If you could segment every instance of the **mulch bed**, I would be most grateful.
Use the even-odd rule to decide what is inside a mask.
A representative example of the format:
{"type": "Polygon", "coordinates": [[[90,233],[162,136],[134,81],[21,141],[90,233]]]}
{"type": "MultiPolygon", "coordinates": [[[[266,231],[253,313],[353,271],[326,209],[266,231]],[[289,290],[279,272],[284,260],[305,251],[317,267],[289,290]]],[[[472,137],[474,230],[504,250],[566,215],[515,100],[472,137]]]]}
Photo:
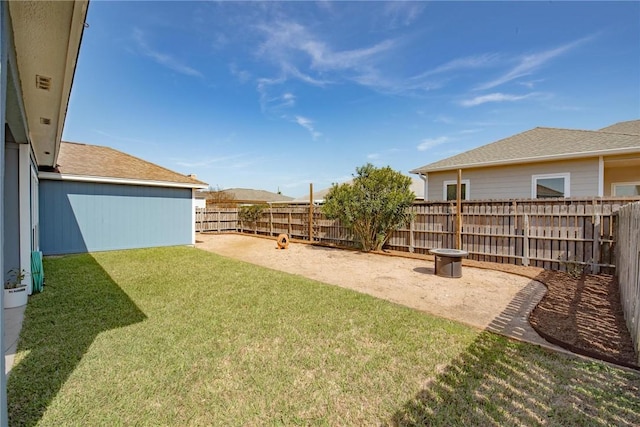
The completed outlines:
{"type": "Polygon", "coordinates": [[[604,275],[584,275],[574,277],[562,272],[544,271],[534,278],[548,287],[548,292],[530,316],[529,320],[534,329],[546,340],[577,353],[638,369],[638,361],[624,317],[617,280],[614,276],[604,275]]]}
{"type": "MultiPolygon", "coordinates": [[[[471,260],[463,260],[463,265],[480,268],[496,270],[519,275],[541,282],[547,287],[548,291],[535,309],[530,313],[529,322],[538,334],[548,341],[575,353],[639,370],[638,357],[636,353],[624,318],[618,284],[616,278],[610,275],[583,275],[575,277],[563,272],[547,270],[535,267],[526,267],[509,264],[494,263],[471,260]]],[[[409,257],[426,258],[423,254],[409,257]]],[[[394,255],[407,256],[406,253],[394,253],[394,255]]]]}
{"type": "Polygon", "coordinates": [[[547,288],[547,293],[530,315],[529,322],[539,335],[549,342],[576,353],[630,368],[640,370],[636,353],[624,318],[618,284],[614,275],[583,275],[575,277],[564,272],[548,270],[535,267],[526,267],[509,264],[489,263],[465,259],[464,264],[474,267],[492,269],[520,275],[543,283],[547,288]]]}
{"type": "Polygon", "coordinates": [[[529,322],[539,335],[548,341],[575,353],[606,361],[639,370],[638,359],[624,318],[618,284],[614,275],[583,275],[575,277],[564,272],[545,270],[540,268],[465,260],[464,264],[475,267],[492,269],[520,275],[543,283],[548,290],[544,297],[530,315],[529,322]]]}

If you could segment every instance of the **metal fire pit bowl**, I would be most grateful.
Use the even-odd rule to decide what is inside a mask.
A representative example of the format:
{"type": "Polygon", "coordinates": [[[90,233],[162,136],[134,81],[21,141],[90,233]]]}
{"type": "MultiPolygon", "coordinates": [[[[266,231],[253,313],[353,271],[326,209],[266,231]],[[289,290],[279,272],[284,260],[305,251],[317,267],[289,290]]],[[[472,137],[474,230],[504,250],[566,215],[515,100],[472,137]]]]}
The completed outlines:
{"type": "Polygon", "coordinates": [[[432,249],[428,251],[435,256],[435,274],[442,277],[451,278],[458,278],[462,277],[462,258],[467,257],[469,252],[463,250],[451,249],[441,248],[443,249],[432,249]]]}

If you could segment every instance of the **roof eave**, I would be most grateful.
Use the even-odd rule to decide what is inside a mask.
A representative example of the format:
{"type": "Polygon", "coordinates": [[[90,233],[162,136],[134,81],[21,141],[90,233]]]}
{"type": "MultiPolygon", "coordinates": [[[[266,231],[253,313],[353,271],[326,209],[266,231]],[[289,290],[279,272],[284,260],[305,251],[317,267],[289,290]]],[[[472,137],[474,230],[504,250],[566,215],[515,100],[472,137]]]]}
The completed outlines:
{"type": "Polygon", "coordinates": [[[58,124],[55,143],[54,160],[51,166],[55,165],[59,154],[66,117],[78,59],[88,11],[89,0],[75,0],[74,5],[73,17],[70,28],[70,33],[67,54],[66,63],[61,102],[59,111],[58,124]]]}
{"type": "Polygon", "coordinates": [[[640,147],[636,146],[616,149],[598,150],[576,153],[568,153],[557,155],[533,157],[528,157],[513,159],[501,160],[490,162],[469,163],[439,167],[432,167],[426,166],[409,171],[413,174],[425,174],[431,172],[440,172],[460,169],[479,168],[529,163],[545,162],[549,161],[573,159],[580,159],[584,158],[633,153],[640,153],[640,147]]]}
{"type": "Polygon", "coordinates": [[[199,184],[195,183],[163,181],[121,178],[93,176],[80,175],[64,174],[53,172],[45,172],[42,171],[38,172],[38,179],[49,180],[70,181],[83,182],[106,183],[112,184],[150,186],[162,187],[183,188],[200,189],[204,189],[208,187],[208,184],[204,183],[199,184]]]}
{"type": "Polygon", "coordinates": [[[20,84],[18,95],[21,99],[20,108],[26,122],[23,126],[31,143],[37,163],[44,166],[51,166],[55,164],[60,147],[60,143],[87,13],[88,0],[76,0],[72,2],[66,1],[16,1],[8,2],[8,7],[11,18],[13,48],[15,52],[14,80],[20,84]],[[36,82],[37,76],[49,81],[49,86],[38,86],[36,82]]]}

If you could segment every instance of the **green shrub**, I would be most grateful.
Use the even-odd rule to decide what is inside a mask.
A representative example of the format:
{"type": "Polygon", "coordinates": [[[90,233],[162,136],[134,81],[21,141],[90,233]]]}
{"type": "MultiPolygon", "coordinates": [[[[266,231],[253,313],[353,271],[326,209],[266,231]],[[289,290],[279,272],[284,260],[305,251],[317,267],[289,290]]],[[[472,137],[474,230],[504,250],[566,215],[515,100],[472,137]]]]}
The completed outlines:
{"type": "Polygon", "coordinates": [[[263,212],[267,205],[259,204],[257,205],[248,205],[240,207],[238,214],[239,218],[242,223],[248,223],[254,227],[254,232],[258,232],[256,230],[257,221],[260,219],[263,212]]]}
{"type": "Polygon", "coordinates": [[[353,233],[363,251],[380,250],[388,240],[392,232],[409,222],[412,216],[409,210],[413,203],[415,196],[410,187],[412,179],[388,167],[377,168],[370,163],[356,169],[356,174],[352,182],[339,185],[334,184],[326,197],[323,212],[330,219],[337,219],[353,233]]]}

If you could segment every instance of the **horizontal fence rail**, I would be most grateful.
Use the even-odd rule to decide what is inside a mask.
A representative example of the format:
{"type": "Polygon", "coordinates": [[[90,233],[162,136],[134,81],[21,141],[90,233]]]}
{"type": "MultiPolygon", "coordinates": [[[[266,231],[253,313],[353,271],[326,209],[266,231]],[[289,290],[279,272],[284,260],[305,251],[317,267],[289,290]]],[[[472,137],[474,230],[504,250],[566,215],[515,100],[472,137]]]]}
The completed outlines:
{"type": "Polygon", "coordinates": [[[627,325],[638,356],[638,361],[640,365],[640,203],[635,203],[622,207],[617,213],[617,226],[616,239],[617,243],[616,258],[616,273],[620,290],[621,301],[627,325]]]}
{"type": "MultiPolygon", "coordinates": [[[[463,249],[469,252],[469,258],[474,260],[535,266],[553,270],[599,272],[611,274],[615,271],[615,242],[616,212],[623,206],[639,198],[598,198],[594,199],[556,199],[464,201],[461,206],[462,226],[460,232],[463,249]]],[[[196,212],[196,231],[209,232],[237,231],[272,236],[284,233],[295,239],[308,240],[311,234],[313,242],[352,247],[357,245],[347,228],[341,225],[339,221],[326,219],[319,206],[314,206],[311,215],[309,205],[271,206],[265,208],[259,220],[254,224],[245,224],[238,218],[238,209],[230,207],[196,212]]],[[[412,206],[413,218],[410,224],[394,232],[387,243],[386,248],[399,251],[427,254],[430,249],[455,247],[457,210],[454,202],[424,202],[412,206]]]]}

